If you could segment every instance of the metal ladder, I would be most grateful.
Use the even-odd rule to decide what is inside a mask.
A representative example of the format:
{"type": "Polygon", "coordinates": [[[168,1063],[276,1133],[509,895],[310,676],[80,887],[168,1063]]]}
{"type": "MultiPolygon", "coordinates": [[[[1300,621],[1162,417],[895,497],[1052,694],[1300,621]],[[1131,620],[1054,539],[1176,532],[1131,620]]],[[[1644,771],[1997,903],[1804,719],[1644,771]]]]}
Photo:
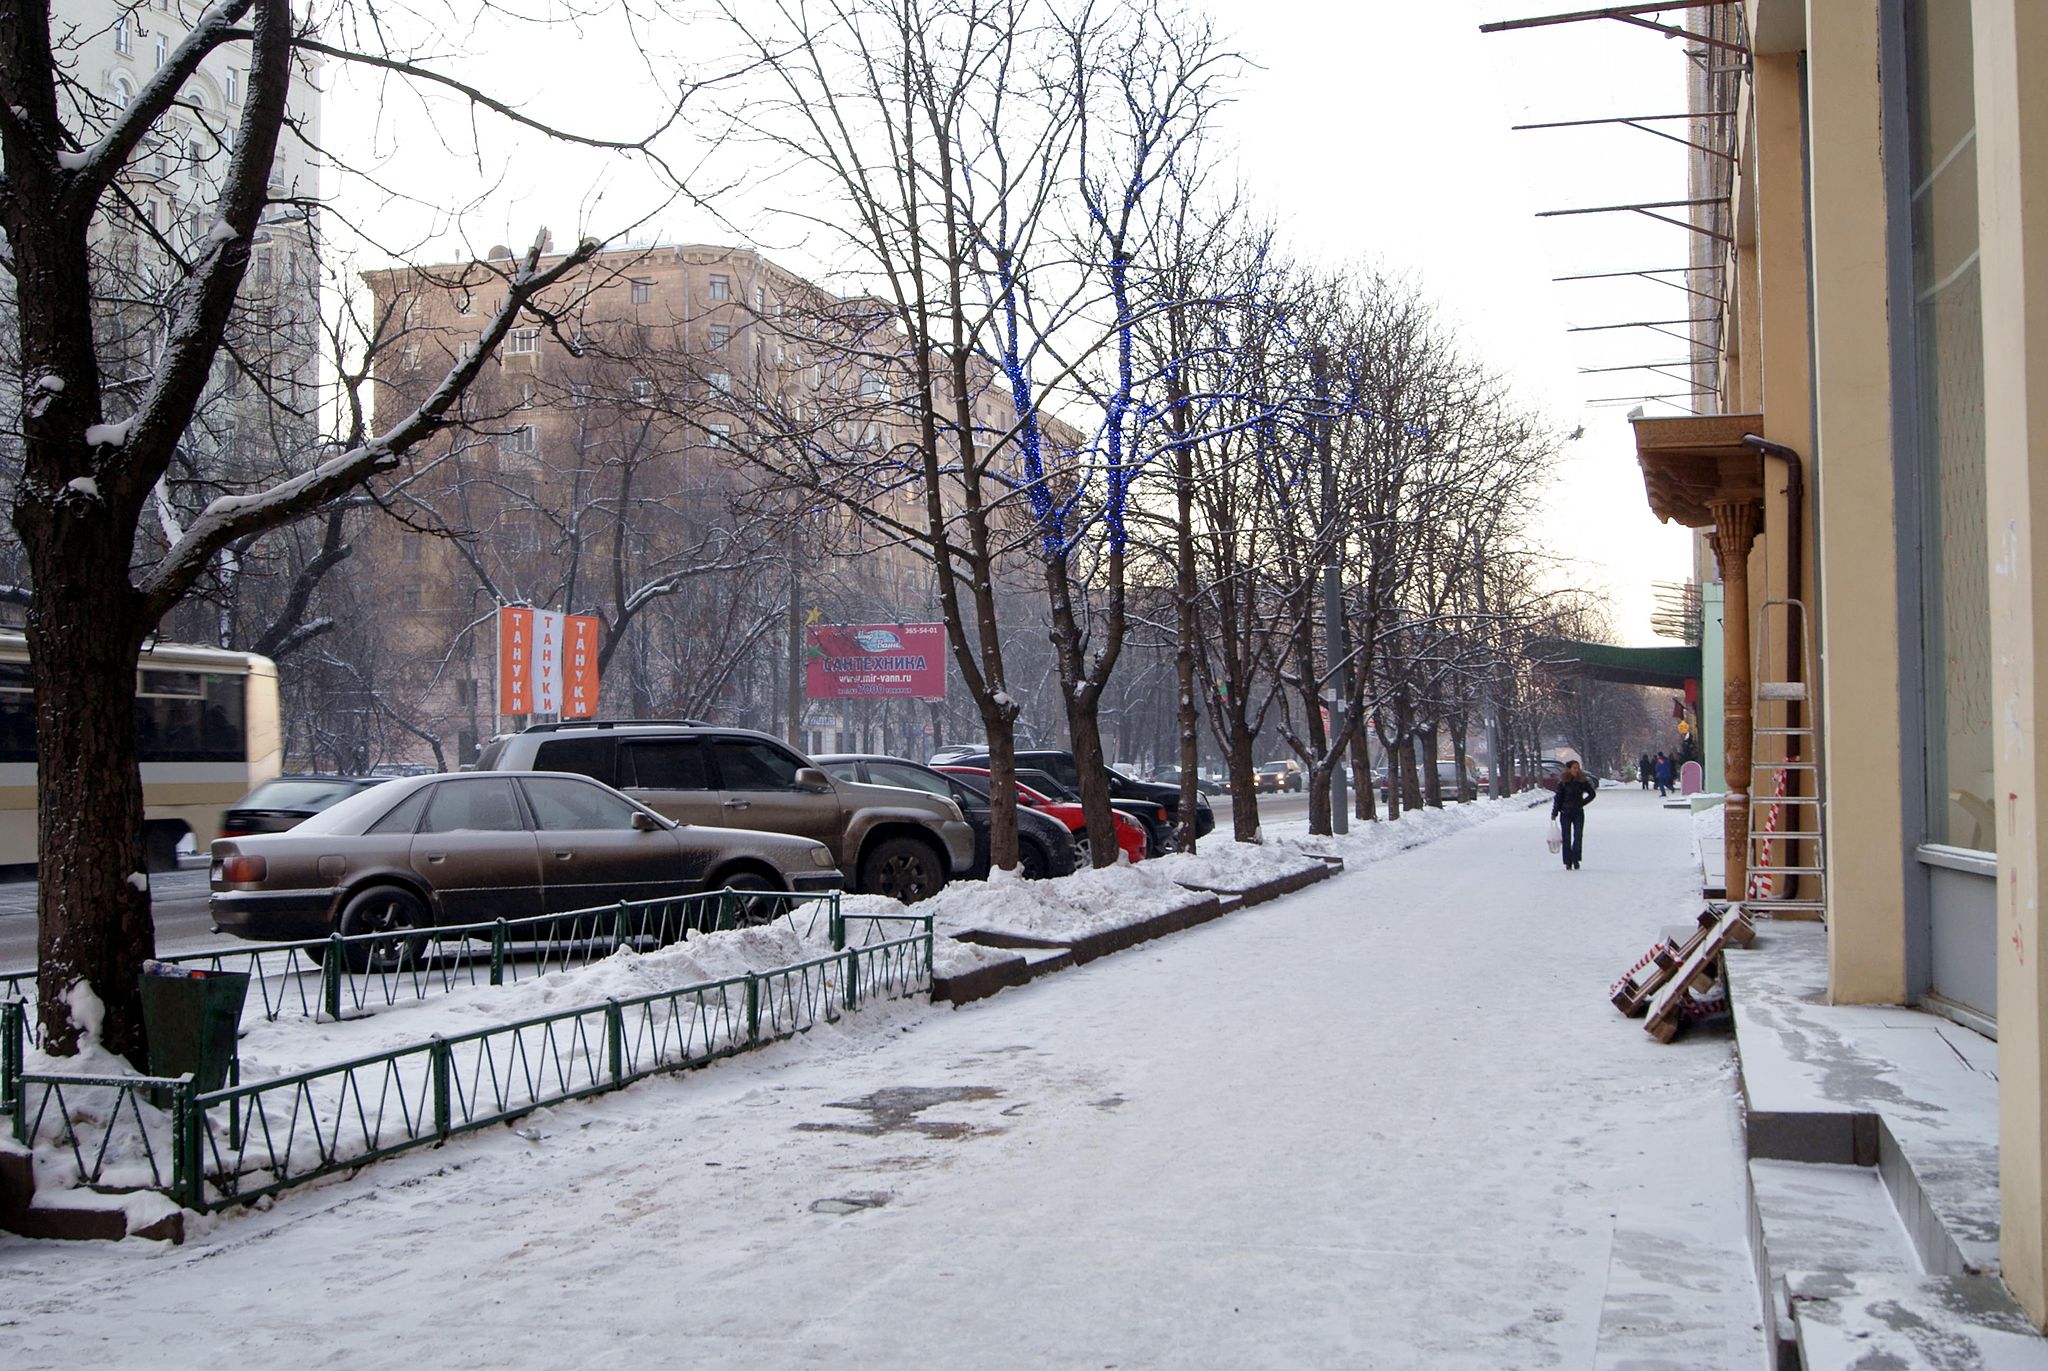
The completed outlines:
{"type": "Polygon", "coordinates": [[[1799,599],[1766,600],[1759,609],[1754,650],[1751,754],[1748,823],[1748,882],[1740,902],[1750,913],[1825,917],[1826,854],[1812,683],[1814,679],[1810,615],[1799,599]],[[1800,677],[1792,679],[1788,662],[1774,662],[1773,645],[1797,623],[1800,677]],[[1762,755],[1764,738],[1783,739],[1784,760],[1766,760],[1762,755]],[[1793,844],[1807,844],[1801,865],[1787,864],[1793,844]],[[1783,632],[1773,635],[1774,622],[1783,632]]]}

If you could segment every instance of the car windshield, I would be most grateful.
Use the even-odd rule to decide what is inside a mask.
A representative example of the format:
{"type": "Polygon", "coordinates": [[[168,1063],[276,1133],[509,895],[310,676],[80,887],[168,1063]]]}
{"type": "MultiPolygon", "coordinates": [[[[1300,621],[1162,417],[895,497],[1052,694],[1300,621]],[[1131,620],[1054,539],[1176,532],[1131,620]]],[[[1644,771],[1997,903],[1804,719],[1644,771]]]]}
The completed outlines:
{"type": "Polygon", "coordinates": [[[340,779],[314,778],[280,778],[260,786],[239,802],[235,807],[321,811],[364,788],[363,782],[340,779]]]}

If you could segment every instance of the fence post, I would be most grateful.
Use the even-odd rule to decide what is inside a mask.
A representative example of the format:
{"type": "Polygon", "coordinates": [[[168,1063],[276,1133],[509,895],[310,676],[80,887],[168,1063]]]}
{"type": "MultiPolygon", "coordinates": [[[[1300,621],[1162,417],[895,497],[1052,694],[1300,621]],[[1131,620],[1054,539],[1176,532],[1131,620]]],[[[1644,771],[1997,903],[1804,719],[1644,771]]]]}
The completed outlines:
{"type": "Polygon", "coordinates": [[[19,1077],[23,1069],[25,1028],[24,1024],[25,1004],[20,1001],[0,1002],[0,1109],[11,1114],[22,1092],[19,1077]]]}
{"type": "Polygon", "coordinates": [[[608,997],[606,1004],[606,1026],[610,1075],[614,1086],[622,1084],[624,1079],[624,1035],[623,1012],[620,1001],[615,997],[608,997]]]}
{"type": "Polygon", "coordinates": [[[433,1085],[433,1101],[435,1128],[438,1140],[444,1141],[450,1136],[452,1115],[451,1100],[452,1070],[452,1054],[449,1046],[439,1033],[431,1036],[429,1049],[431,1074],[433,1085]]]}
{"type": "Polygon", "coordinates": [[[746,1009],[748,1040],[749,1044],[758,1043],[760,1026],[759,981],[754,974],[748,973],[746,977],[746,1009]]]}
{"type": "Polygon", "coordinates": [[[859,1005],[859,949],[848,949],[846,953],[846,969],[844,979],[844,1007],[848,1012],[857,1010],[859,1005]]]}
{"type": "Polygon", "coordinates": [[[830,900],[829,926],[832,950],[837,951],[845,950],[845,927],[838,897],[835,893],[830,900]]]}
{"type": "Polygon", "coordinates": [[[614,952],[626,946],[628,940],[626,931],[629,908],[628,902],[621,898],[614,913],[614,952]]]}
{"type": "Polygon", "coordinates": [[[928,982],[934,974],[935,942],[935,918],[927,918],[924,939],[924,971],[928,982]]]}
{"type": "Polygon", "coordinates": [[[506,921],[502,916],[495,920],[492,933],[491,952],[491,960],[489,984],[493,986],[502,986],[506,959],[507,929],[506,921]]]}
{"type": "Polygon", "coordinates": [[[326,1011],[331,1019],[339,1021],[342,1015],[341,988],[345,950],[342,935],[336,933],[331,936],[322,962],[323,976],[323,1000],[326,1011]]]}
{"type": "Polygon", "coordinates": [[[203,1164],[202,1131],[203,1115],[196,1102],[197,1086],[195,1076],[186,1072],[174,1087],[172,1096],[173,1158],[172,1192],[174,1200],[184,1208],[199,1211],[203,1208],[203,1164]]]}

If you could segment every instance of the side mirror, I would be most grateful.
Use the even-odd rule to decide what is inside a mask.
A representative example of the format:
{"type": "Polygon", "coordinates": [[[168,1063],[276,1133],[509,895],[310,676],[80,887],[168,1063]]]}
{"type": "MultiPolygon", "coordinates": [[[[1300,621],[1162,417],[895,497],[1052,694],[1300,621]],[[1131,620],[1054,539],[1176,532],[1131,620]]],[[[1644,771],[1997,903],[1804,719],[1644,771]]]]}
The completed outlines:
{"type": "Polygon", "coordinates": [[[644,832],[656,832],[661,830],[661,823],[651,814],[642,810],[635,810],[632,815],[631,826],[635,831],[644,832]]]}
{"type": "Polygon", "coordinates": [[[798,790],[814,793],[830,792],[833,788],[831,780],[827,774],[821,770],[809,766],[798,770],[794,777],[794,785],[798,790]]]}

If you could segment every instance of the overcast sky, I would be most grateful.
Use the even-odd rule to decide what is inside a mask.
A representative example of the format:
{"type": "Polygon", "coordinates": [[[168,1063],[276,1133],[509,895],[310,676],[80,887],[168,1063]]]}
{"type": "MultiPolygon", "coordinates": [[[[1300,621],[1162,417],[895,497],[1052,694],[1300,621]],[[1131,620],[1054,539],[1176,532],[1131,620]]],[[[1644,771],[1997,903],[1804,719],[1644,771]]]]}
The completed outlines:
{"type": "MultiPolygon", "coordinates": [[[[1539,534],[1566,580],[1607,594],[1623,642],[1650,642],[1651,583],[1689,575],[1688,536],[1649,515],[1622,406],[1588,407],[1587,401],[1673,387],[1639,373],[1578,374],[1577,369],[1682,358],[1684,343],[1641,330],[1570,335],[1568,326],[1686,316],[1686,296],[1645,282],[1552,285],[1554,275],[1682,265],[1687,234],[1635,215],[1536,220],[1536,210],[1683,197],[1685,160],[1677,146],[1627,128],[1511,133],[1514,123],[1682,112],[1685,62],[1678,42],[1610,20],[1482,37],[1478,23],[1577,8],[1560,0],[1210,0],[1208,7],[1250,63],[1221,122],[1240,177],[1284,227],[1298,256],[1371,261],[1414,280],[1449,311],[1473,350],[1566,434],[1583,426],[1584,436],[1564,448],[1539,534]]],[[[463,173],[400,97],[383,106],[337,75],[325,105],[330,134],[385,149],[398,184],[456,187],[465,173],[483,188],[480,206],[452,223],[347,187],[342,202],[391,244],[433,233],[439,257],[528,241],[542,223],[564,240],[581,229],[611,236],[644,214],[651,197],[615,159],[519,151],[495,135],[463,173]]],[[[641,67],[617,34],[586,24],[582,35],[468,36],[478,81],[539,115],[607,134],[635,124],[659,90],[646,71],[669,72],[705,55],[707,29],[678,24],[660,31],[640,26],[634,42],[655,54],[641,67]]],[[[639,226],[638,240],[729,241],[733,231],[702,212],[671,206],[639,226]]]]}

